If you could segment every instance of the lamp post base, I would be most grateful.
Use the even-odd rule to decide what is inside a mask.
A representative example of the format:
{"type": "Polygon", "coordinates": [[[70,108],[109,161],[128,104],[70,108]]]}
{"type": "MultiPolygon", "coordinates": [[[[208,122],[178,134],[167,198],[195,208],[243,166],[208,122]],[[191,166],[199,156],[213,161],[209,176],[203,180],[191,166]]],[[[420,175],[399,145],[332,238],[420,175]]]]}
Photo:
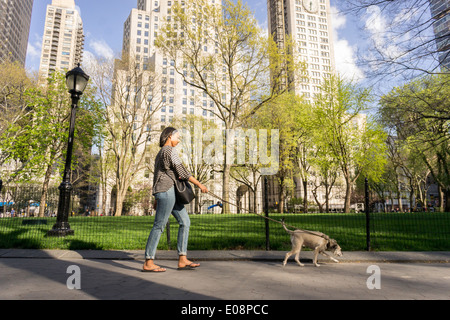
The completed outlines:
{"type": "Polygon", "coordinates": [[[59,187],[60,193],[58,208],[57,219],[52,229],[47,232],[47,236],[63,237],[70,235],[74,235],[74,231],[70,227],[68,221],[70,206],[70,201],[72,189],[73,189],[70,181],[63,181],[59,187]]]}
{"type": "Polygon", "coordinates": [[[55,224],[52,229],[47,232],[47,236],[52,237],[62,237],[74,235],[74,230],[70,229],[70,227],[66,228],[59,227],[55,224]]]}

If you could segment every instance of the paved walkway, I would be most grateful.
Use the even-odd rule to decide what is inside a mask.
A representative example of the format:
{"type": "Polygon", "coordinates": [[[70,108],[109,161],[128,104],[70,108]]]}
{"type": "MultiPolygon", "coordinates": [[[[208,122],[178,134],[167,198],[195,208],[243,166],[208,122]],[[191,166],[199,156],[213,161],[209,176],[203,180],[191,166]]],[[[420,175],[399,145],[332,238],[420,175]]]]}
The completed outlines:
{"type": "MultiPolygon", "coordinates": [[[[281,266],[285,252],[245,251],[189,251],[189,258],[201,262],[201,267],[192,271],[178,271],[176,262],[177,256],[175,251],[157,251],[157,263],[168,269],[162,274],[140,272],[143,261],[143,251],[112,251],[24,250],[0,249],[0,300],[52,299],[85,300],[132,300],[136,299],[177,301],[171,310],[175,315],[207,309],[193,309],[208,305],[215,308],[216,315],[225,314],[227,304],[231,301],[247,304],[255,311],[256,305],[269,305],[273,313],[278,305],[290,300],[382,300],[413,299],[424,300],[433,299],[450,300],[450,252],[346,252],[338,264],[324,258],[319,258],[320,268],[312,266],[312,251],[303,251],[301,257],[305,267],[299,267],[291,258],[286,266],[281,266]]],[[[235,306],[234,312],[240,312],[235,306]]]]}

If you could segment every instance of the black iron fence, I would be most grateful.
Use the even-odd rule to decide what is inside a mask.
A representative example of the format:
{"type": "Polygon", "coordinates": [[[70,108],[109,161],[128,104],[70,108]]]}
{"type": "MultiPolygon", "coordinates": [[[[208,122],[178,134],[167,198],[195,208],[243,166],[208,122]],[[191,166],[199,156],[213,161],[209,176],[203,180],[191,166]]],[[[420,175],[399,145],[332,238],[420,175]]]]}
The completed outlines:
{"type": "MultiPolygon", "coordinates": [[[[72,213],[68,220],[75,235],[62,238],[48,236],[47,232],[52,228],[56,221],[58,190],[54,188],[50,190],[43,216],[39,216],[40,205],[39,201],[41,192],[39,188],[16,190],[15,196],[0,203],[0,248],[96,249],[107,250],[144,250],[154,219],[153,210],[145,210],[143,216],[128,215],[120,216],[98,216],[95,211],[86,211],[78,191],[74,193],[72,213]]],[[[287,224],[302,229],[320,231],[337,240],[344,251],[352,251],[367,250],[369,244],[371,250],[429,251],[438,250],[450,250],[450,213],[431,212],[385,213],[371,212],[368,216],[365,212],[343,213],[277,213],[271,212],[267,215],[272,219],[278,221],[284,218],[287,224]]],[[[254,213],[224,214],[217,208],[199,211],[203,214],[190,214],[191,224],[189,243],[189,250],[214,250],[235,249],[258,250],[289,250],[291,241],[279,222],[268,221],[254,213]]],[[[172,216],[158,246],[160,250],[176,249],[178,224],[172,216]]],[[[212,198],[210,203],[215,203],[212,198]]]]}

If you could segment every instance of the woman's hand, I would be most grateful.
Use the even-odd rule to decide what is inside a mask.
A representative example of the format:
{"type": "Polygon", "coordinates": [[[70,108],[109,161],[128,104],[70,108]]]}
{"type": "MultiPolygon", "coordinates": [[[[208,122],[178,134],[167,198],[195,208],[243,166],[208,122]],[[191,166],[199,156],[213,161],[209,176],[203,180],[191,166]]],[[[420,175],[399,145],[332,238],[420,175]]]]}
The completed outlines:
{"type": "Polygon", "coordinates": [[[196,179],[192,176],[189,178],[189,182],[193,183],[195,185],[199,188],[201,189],[202,193],[207,193],[210,191],[207,188],[196,179]]]}
{"type": "Polygon", "coordinates": [[[199,183],[198,187],[201,189],[202,193],[207,193],[210,191],[206,188],[208,187],[206,187],[200,183],[199,183]]]}

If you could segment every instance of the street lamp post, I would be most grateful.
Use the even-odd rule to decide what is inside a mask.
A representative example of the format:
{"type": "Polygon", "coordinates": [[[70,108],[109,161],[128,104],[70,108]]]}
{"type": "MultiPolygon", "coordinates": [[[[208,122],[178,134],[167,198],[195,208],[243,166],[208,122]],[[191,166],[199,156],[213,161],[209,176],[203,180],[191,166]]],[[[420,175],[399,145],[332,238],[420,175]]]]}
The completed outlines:
{"type": "Polygon", "coordinates": [[[68,220],[70,208],[70,201],[73,187],[71,183],[71,164],[73,148],[76,114],[79,100],[85,89],[89,80],[89,76],[85,74],[78,63],[78,66],[66,74],[66,78],[67,86],[71,95],[72,102],[69,132],[69,136],[63,180],[59,188],[60,192],[59,199],[57,216],[57,220],[52,229],[47,232],[48,236],[56,236],[63,237],[69,235],[73,235],[74,231],[70,227],[68,220]]]}

